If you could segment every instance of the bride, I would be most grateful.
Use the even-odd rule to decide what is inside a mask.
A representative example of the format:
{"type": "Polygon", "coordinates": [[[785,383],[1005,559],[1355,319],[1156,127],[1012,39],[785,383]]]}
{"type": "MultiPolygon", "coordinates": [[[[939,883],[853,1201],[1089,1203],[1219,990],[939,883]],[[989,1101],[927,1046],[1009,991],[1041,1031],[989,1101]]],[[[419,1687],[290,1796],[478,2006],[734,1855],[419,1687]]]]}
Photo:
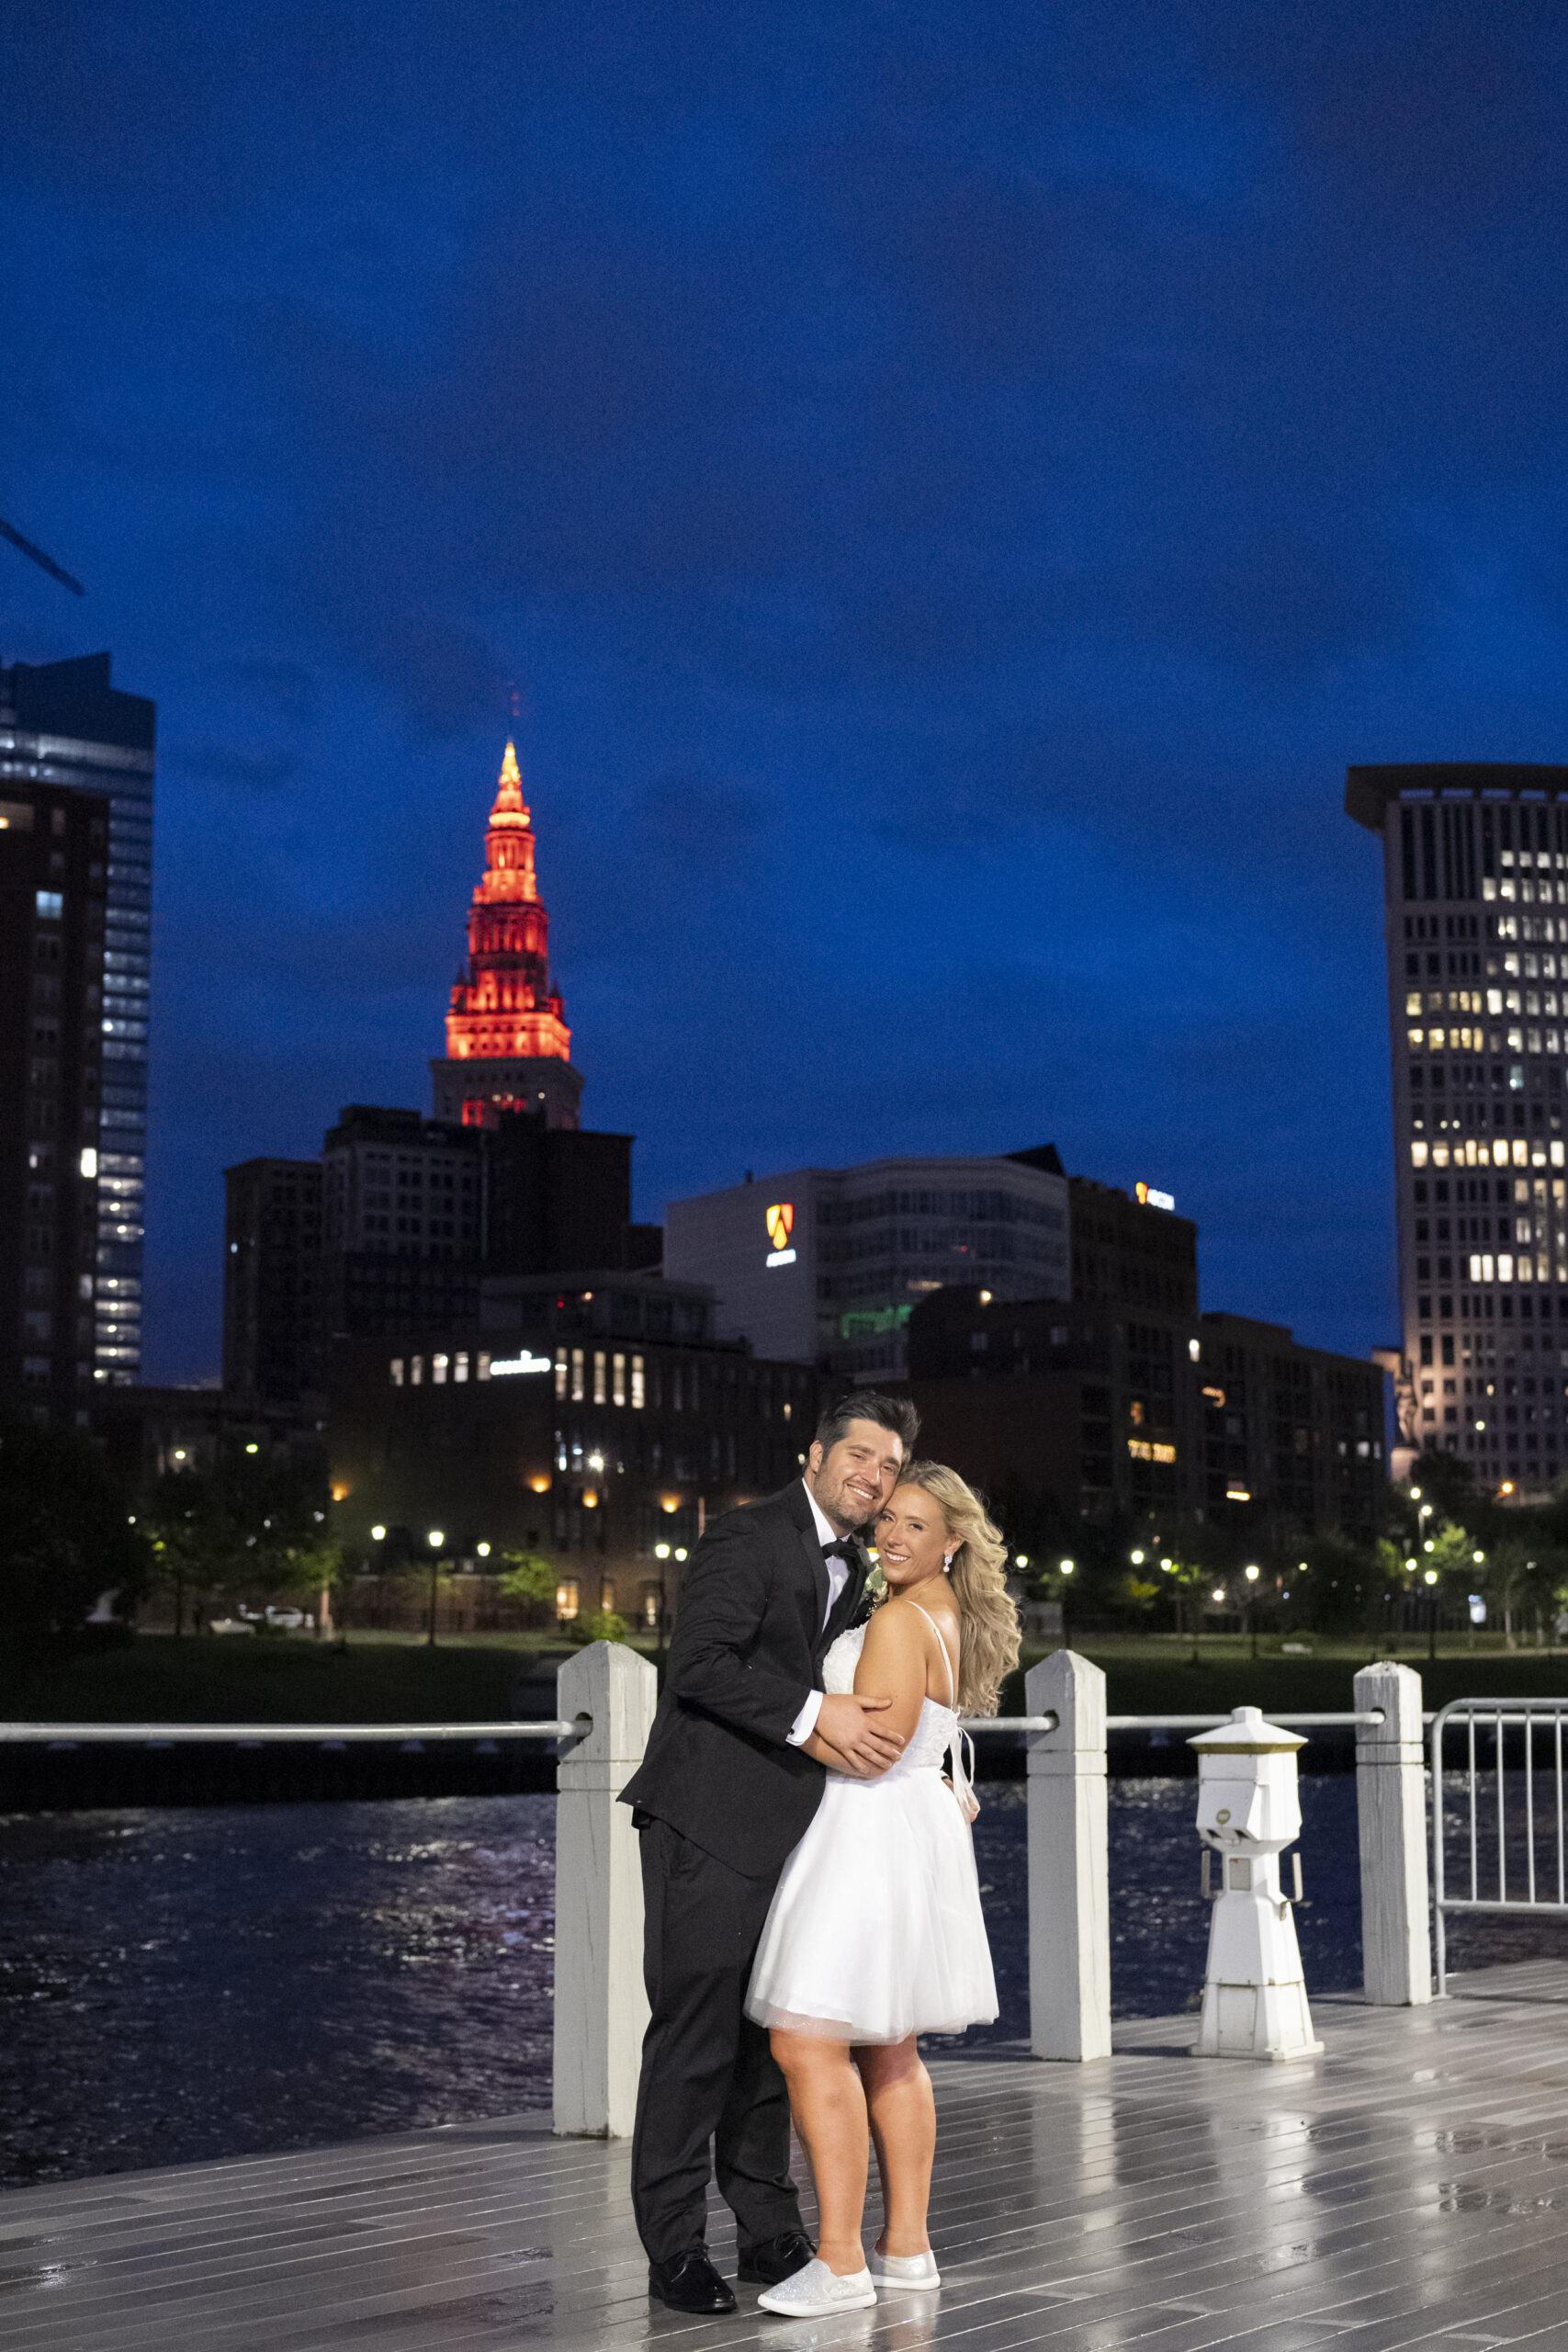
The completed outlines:
{"type": "Polygon", "coordinates": [[[931,1462],[908,1466],[876,1525],[877,1562],[888,1590],[868,1623],[839,1635],[823,1662],[825,1688],[888,1696],[887,1725],[908,1742],[898,1760],[874,1779],[852,1776],[837,1752],[815,1735],[807,1750],[831,1769],[821,1805],[785,1865],[762,1932],[746,1999],[747,2015],[771,2029],[772,2050],[786,2078],[795,2125],[813,2166],[821,2238],[815,2260],[758,2298],[762,2310],[805,2317],[874,2303],[876,2281],[901,2290],[935,2289],[941,2282],[926,2228],[935,2137],[934,2100],[916,2040],[920,2033],[952,2034],[998,2015],[969,1826],[976,1810],[963,1766],[958,1713],[990,1713],[1020,1649],[1016,1612],[1005,1589],[1006,1546],[977,1498],[953,1470],[931,1462]],[[871,2141],[875,2146],[886,2222],[868,2264],[861,2236],[871,2141]]]}

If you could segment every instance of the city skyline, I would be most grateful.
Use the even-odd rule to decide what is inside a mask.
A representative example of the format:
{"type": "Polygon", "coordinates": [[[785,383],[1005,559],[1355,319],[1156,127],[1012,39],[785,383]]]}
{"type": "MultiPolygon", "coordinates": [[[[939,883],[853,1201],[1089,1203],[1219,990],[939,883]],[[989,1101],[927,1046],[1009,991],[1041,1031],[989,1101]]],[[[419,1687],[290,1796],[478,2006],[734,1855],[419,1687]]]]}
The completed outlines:
{"type": "Polygon", "coordinates": [[[1109,33],[1088,5],[866,14],[831,38],[808,10],[610,12],[585,46],[577,12],[391,7],[371,43],[340,0],[295,30],[260,19],[238,40],[184,3],[67,5],[16,36],[0,185],[16,265],[6,514],[86,586],[83,602],[6,549],[0,636],[7,662],[96,653],[160,706],[147,1373],[186,1378],[216,1370],[222,1168],[259,1152],[307,1155],[344,1102],[422,1104],[448,999],[490,778],[515,716],[589,1127],[637,1134],[640,1216],[763,1167],[998,1151],[1052,1134],[1069,1169],[1168,1190],[1201,1227],[1204,1293],[1352,1353],[1397,1335],[1393,1171],[1376,871],[1338,807],[1348,763],[1556,760],[1568,741],[1559,358],[1568,279],[1560,47],[1545,17],[1457,5],[1416,27],[1391,3],[1249,23],[1197,0],[1109,33]]]}

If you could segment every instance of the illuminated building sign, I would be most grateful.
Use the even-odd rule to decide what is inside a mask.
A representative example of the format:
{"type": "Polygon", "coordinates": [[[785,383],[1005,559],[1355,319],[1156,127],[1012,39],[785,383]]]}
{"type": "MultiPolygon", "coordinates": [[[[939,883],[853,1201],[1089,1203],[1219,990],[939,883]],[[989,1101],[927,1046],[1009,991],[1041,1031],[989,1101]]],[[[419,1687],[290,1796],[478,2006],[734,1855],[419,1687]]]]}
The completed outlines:
{"type": "Polygon", "coordinates": [[[1162,1464],[1173,1464],[1177,1458],[1177,1451],[1173,1444],[1156,1442],[1145,1440],[1128,1439],[1127,1445],[1130,1457],[1162,1464]]]}
{"type": "Polygon", "coordinates": [[[491,1379],[527,1374],[547,1374],[553,1370],[553,1361],[550,1357],[525,1352],[512,1359],[493,1358],[489,1368],[491,1379]]]}
{"type": "Polygon", "coordinates": [[[796,1252],[790,1243],[795,1214],[794,1204],[785,1203],[769,1205],[765,1213],[767,1233],[773,1247],[766,1259],[766,1266],[771,1269],[795,1263],[796,1252]]]}
{"type": "Polygon", "coordinates": [[[1139,1182],[1135,1186],[1135,1195],[1139,1204],[1172,1213],[1175,1207],[1174,1195],[1153,1188],[1144,1182],[1139,1182]]]}

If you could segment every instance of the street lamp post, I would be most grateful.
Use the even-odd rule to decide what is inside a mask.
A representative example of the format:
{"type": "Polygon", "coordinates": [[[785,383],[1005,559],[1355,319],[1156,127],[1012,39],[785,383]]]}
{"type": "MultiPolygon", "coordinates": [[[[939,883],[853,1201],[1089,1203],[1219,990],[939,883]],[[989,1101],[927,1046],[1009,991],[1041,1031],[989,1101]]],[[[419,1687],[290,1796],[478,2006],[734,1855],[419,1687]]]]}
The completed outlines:
{"type": "Polygon", "coordinates": [[[1247,1589],[1247,1604],[1250,1659],[1256,1663],[1258,1655],[1256,1608],[1256,1589],[1260,1572],[1258,1565],[1247,1565],[1244,1572],[1247,1589]]]}
{"type": "Polygon", "coordinates": [[[427,1640],[427,1646],[436,1645],[436,1617],[441,1552],[446,1540],[442,1530],[431,1530],[428,1535],[428,1542],[431,1548],[431,1560],[427,1640]]]}

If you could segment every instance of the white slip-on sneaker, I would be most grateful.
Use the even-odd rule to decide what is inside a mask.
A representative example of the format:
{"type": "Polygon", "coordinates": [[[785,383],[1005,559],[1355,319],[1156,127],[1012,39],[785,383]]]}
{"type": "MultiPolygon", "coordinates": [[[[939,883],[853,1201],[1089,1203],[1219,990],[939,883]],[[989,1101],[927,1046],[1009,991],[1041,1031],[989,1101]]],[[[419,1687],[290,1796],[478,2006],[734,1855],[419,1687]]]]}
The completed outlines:
{"type": "Polygon", "coordinates": [[[874,2248],[868,2256],[869,2272],[874,2280],[887,2288],[909,2291],[926,2291],[937,2290],[942,2282],[933,2254],[929,2249],[917,2256],[900,2257],[885,2254],[874,2248]]]}
{"type": "Polygon", "coordinates": [[[758,2309],[791,2318],[815,2317],[874,2305],[877,2300],[870,2271],[863,2268],[858,2274],[841,2278],[818,2258],[813,2258],[806,2267],[758,2296],[758,2309]]]}

